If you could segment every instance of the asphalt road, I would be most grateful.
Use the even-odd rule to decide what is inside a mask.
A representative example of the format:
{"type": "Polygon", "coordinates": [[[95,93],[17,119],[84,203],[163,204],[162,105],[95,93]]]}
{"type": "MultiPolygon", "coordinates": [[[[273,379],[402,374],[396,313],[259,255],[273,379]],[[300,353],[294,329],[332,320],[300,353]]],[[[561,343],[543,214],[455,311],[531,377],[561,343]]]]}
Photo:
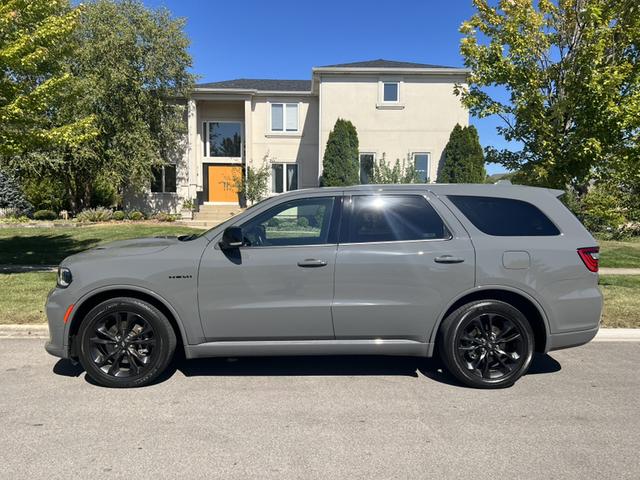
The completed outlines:
{"type": "Polygon", "coordinates": [[[530,373],[509,390],[483,391],[462,388],[440,370],[436,362],[416,359],[375,357],[218,359],[178,362],[176,371],[161,383],[138,390],[111,390],[90,384],[80,369],[46,355],[38,339],[0,339],[0,478],[101,478],[208,478],[239,479],[330,478],[334,479],[413,478],[606,479],[640,478],[640,343],[598,343],[537,357],[530,373]]]}

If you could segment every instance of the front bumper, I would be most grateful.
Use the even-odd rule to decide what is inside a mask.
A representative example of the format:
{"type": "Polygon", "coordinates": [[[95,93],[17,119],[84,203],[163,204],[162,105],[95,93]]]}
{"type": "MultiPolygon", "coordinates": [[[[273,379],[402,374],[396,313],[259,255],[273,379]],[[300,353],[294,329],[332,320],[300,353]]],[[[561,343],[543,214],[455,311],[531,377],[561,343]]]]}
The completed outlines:
{"type": "Polygon", "coordinates": [[[49,340],[45,345],[45,350],[51,355],[62,358],[70,358],[69,349],[67,326],[64,321],[64,315],[70,303],[65,290],[55,288],[49,292],[45,307],[49,330],[49,340]]]}

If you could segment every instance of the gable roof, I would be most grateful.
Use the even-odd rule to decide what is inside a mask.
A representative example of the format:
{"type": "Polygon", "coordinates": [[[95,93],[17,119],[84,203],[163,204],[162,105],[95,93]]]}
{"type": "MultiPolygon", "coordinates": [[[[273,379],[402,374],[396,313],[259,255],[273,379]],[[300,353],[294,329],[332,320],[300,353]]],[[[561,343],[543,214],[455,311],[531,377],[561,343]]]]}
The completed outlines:
{"type": "Polygon", "coordinates": [[[234,89],[266,91],[275,91],[308,92],[311,90],[311,80],[294,80],[272,79],[236,79],[230,80],[197,84],[195,88],[212,89],[234,89]]]}
{"type": "Polygon", "coordinates": [[[448,68],[455,69],[456,67],[409,62],[397,61],[381,59],[372,60],[337,64],[323,66],[319,68],[439,68],[437,69],[448,68]]]}

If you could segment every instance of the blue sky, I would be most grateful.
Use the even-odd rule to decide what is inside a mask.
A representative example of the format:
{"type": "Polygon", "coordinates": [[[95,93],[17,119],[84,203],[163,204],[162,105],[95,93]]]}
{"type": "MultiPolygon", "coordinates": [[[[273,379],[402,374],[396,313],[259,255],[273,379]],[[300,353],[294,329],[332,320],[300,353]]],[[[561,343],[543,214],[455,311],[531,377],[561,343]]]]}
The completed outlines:
{"type": "MultiPolygon", "coordinates": [[[[193,57],[193,72],[200,76],[200,81],[214,81],[238,78],[273,78],[310,79],[312,66],[381,58],[462,67],[463,61],[459,52],[460,34],[458,30],[460,23],[472,15],[471,0],[398,0],[385,2],[354,0],[295,1],[291,0],[262,1],[176,0],[143,0],[148,7],[167,7],[174,15],[187,18],[187,33],[191,40],[190,51],[193,57]]],[[[500,148],[508,144],[494,131],[498,122],[495,118],[479,119],[470,119],[478,129],[483,146],[491,145],[500,148]]],[[[488,173],[505,171],[500,165],[488,165],[488,173]]]]}

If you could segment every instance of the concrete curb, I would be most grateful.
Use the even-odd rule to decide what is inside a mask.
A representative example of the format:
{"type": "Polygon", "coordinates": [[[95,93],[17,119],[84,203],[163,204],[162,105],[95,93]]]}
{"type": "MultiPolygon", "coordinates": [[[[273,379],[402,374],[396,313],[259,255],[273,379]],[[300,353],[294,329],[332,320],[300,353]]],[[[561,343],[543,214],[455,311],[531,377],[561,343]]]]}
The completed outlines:
{"type": "Polygon", "coordinates": [[[46,324],[34,325],[0,325],[0,339],[5,338],[48,338],[49,336],[48,326],[46,324]]]}
{"type": "MultiPolygon", "coordinates": [[[[40,325],[0,325],[0,339],[9,338],[49,338],[48,327],[45,323],[40,325]]],[[[593,341],[598,342],[640,342],[640,328],[635,329],[629,328],[602,328],[593,341]]]]}
{"type": "Polygon", "coordinates": [[[640,268],[613,268],[603,267],[599,269],[599,274],[602,275],[640,275],[640,268]]]}

